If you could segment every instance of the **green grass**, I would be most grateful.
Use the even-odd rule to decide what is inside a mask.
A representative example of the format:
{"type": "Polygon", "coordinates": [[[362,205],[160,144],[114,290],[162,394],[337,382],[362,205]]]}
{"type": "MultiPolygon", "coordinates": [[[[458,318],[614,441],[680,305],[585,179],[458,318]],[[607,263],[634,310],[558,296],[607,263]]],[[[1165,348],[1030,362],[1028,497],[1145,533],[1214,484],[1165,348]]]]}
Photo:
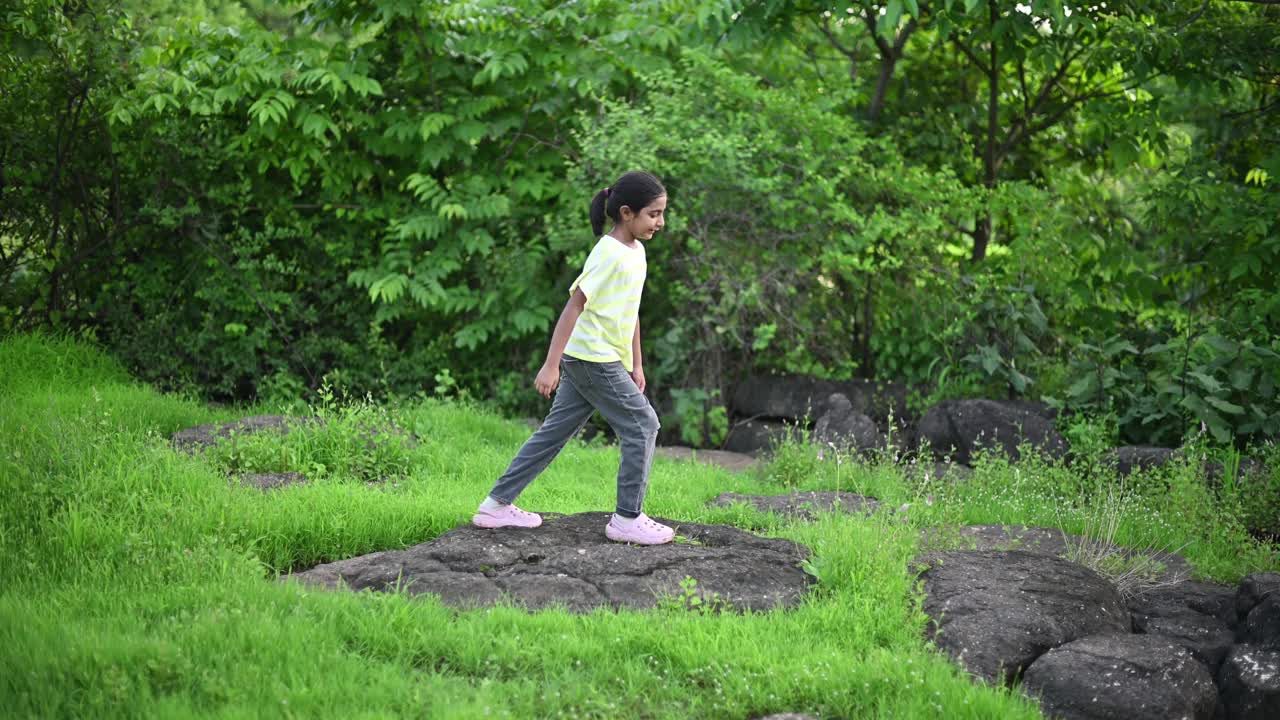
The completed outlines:
{"type": "MultiPolygon", "coordinates": [[[[815,552],[809,568],[820,579],[810,597],[795,610],[750,615],[690,612],[671,602],[650,612],[532,613],[509,607],[459,612],[428,597],[309,590],[273,581],[280,571],[427,541],[463,523],[526,437],[527,427],[473,408],[435,403],[398,407],[335,402],[318,409],[331,422],[325,430],[249,441],[196,457],[173,451],[164,439],[171,431],[272,409],[215,410],[132,383],[120,368],[84,343],[40,336],[15,336],[0,341],[0,688],[0,708],[13,717],[528,717],[747,718],[791,710],[829,717],[1038,717],[1036,707],[1015,693],[974,683],[926,643],[917,583],[908,568],[921,526],[966,522],[1014,522],[1082,529],[1095,510],[1093,484],[1061,468],[984,459],[972,482],[956,488],[933,486],[888,463],[856,464],[793,446],[759,473],[738,475],[690,463],[656,461],[646,511],[653,515],[746,527],[804,543],[815,552]],[[704,503],[721,492],[778,493],[788,488],[857,490],[908,510],[869,517],[823,515],[816,522],[792,524],[742,507],[708,509],[704,503]],[[266,493],[228,483],[225,470],[281,463],[316,476],[312,484],[266,493]],[[390,422],[422,438],[416,447],[392,440],[371,451],[360,433],[371,423],[390,422]]],[[[1280,568],[1273,550],[1256,545],[1229,523],[1185,516],[1187,506],[1205,502],[1190,474],[1173,472],[1124,508],[1119,534],[1124,541],[1178,545],[1205,576],[1230,581],[1251,570],[1280,568]]],[[[520,499],[525,508],[568,513],[611,508],[617,448],[574,442],[520,499]]]]}

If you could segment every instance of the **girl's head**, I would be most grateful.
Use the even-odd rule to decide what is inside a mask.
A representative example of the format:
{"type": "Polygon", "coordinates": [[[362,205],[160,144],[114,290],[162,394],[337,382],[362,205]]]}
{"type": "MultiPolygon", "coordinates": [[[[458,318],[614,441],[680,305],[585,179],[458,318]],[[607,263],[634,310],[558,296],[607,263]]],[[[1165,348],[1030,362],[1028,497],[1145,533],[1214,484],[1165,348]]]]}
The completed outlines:
{"type": "Polygon", "coordinates": [[[591,202],[590,217],[594,233],[597,237],[603,235],[606,215],[617,224],[627,226],[633,236],[647,239],[663,226],[666,195],[666,190],[660,181],[652,174],[640,171],[632,171],[624,174],[610,186],[598,192],[591,202]]]}

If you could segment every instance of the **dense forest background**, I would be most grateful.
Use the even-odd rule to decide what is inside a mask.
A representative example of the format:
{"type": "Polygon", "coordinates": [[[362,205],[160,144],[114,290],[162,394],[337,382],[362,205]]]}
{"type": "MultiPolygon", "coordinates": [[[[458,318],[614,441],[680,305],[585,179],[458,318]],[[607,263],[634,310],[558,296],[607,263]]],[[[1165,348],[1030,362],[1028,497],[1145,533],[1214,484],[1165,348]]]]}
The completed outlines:
{"type": "Polygon", "coordinates": [[[691,443],[715,444],[723,438],[728,390],[755,372],[892,380],[918,388],[919,401],[962,396],[1030,397],[1103,420],[1123,442],[1176,444],[1193,431],[1240,444],[1280,434],[1280,3],[1273,0],[1119,0],[1079,6],[1054,0],[900,0],[830,3],[802,0],[315,0],[311,2],[126,0],[8,0],[0,6],[0,332],[51,330],[93,338],[153,384],[221,401],[304,399],[326,385],[379,396],[468,395],[514,413],[537,413],[531,381],[568,288],[592,244],[586,208],[592,193],[629,168],[653,170],[670,188],[669,226],[649,245],[650,277],[641,316],[650,393],[691,443]]]}

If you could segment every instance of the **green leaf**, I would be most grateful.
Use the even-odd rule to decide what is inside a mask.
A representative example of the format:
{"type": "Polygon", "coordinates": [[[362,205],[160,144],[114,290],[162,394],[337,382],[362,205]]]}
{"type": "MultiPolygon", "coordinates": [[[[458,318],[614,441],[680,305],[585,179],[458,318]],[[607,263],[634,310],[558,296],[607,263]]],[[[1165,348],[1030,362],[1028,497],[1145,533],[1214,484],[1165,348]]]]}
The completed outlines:
{"type": "Polygon", "coordinates": [[[1237,368],[1230,371],[1230,383],[1232,387],[1238,390],[1247,390],[1252,383],[1255,372],[1254,368],[1237,368]]]}
{"type": "Polygon", "coordinates": [[[905,4],[912,17],[919,17],[920,13],[918,2],[918,0],[905,0],[905,4]]]}
{"type": "Polygon", "coordinates": [[[1221,393],[1222,387],[1221,383],[1212,377],[1197,371],[1191,371],[1187,374],[1195,379],[1199,385],[1211,394],[1221,393]]]}
{"type": "Polygon", "coordinates": [[[981,0],[965,0],[965,9],[966,13],[971,13],[981,2],[981,0]]]}
{"type": "Polygon", "coordinates": [[[1245,411],[1244,407],[1216,397],[1206,397],[1205,401],[1209,404],[1217,408],[1223,412],[1234,415],[1242,415],[1245,411]]]}

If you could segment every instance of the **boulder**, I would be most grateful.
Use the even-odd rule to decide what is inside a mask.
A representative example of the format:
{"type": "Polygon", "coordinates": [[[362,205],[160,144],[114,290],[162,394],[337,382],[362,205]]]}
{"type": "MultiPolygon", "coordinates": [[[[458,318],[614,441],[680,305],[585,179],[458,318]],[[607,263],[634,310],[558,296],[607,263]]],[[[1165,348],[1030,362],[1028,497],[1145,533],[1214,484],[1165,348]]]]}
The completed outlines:
{"type": "Polygon", "coordinates": [[[696,449],[684,446],[663,445],[656,448],[656,455],[673,460],[695,462],[714,465],[733,471],[743,471],[755,468],[759,462],[757,458],[746,454],[722,450],[704,449],[696,449]]]}
{"type": "Polygon", "coordinates": [[[1242,642],[1267,650],[1280,651],[1280,593],[1270,593],[1260,602],[1251,609],[1241,628],[1240,636],[1242,642]]]}
{"type": "Polygon", "coordinates": [[[960,483],[972,478],[973,470],[967,466],[943,461],[932,462],[927,471],[929,480],[944,480],[950,483],[960,483]]]}
{"type": "Polygon", "coordinates": [[[233,436],[240,436],[268,432],[284,434],[298,428],[320,424],[323,420],[314,416],[258,415],[246,417],[236,421],[225,423],[201,425],[177,431],[169,436],[170,443],[176,448],[188,452],[199,452],[233,436]]]}
{"type": "Polygon", "coordinates": [[[734,423],[724,443],[723,449],[727,451],[754,456],[770,451],[780,445],[789,437],[794,438],[798,435],[796,427],[779,422],[759,420],[747,420],[734,423]]]}
{"type": "Polygon", "coordinates": [[[248,485],[263,490],[271,490],[293,485],[305,484],[309,482],[308,478],[300,472],[279,472],[275,473],[243,473],[232,477],[242,485],[248,485]]]}
{"type": "Polygon", "coordinates": [[[784,495],[753,495],[734,493],[723,493],[706,503],[712,507],[727,507],[737,503],[745,503],[763,512],[774,512],[782,516],[802,520],[813,520],[818,512],[870,513],[879,509],[880,504],[877,499],[848,492],[814,492],[797,492],[784,495]]]}
{"type": "Polygon", "coordinates": [[[1158,588],[1131,599],[1128,604],[1135,632],[1163,637],[1184,647],[1212,672],[1216,672],[1235,640],[1235,634],[1231,626],[1234,616],[1234,591],[1229,587],[1190,581],[1184,581],[1171,586],[1158,588]]]}
{"type": "Polygon", "coordinates": [[[1242,579],[1236,594],[1235,606],[1237,618],[1242,622],[1247,618],[1254,607],[1267,597],[1274,594],[1280,593],[1280,573],[1265,572],[1251,574],[1242,579]]]}
{"type": "Polygon", "coordinates": [[[732,398],[732,409],[738,416],[784,419],[799,421],[806,419],[815,420],[825,412],[827,399],[835,392],[845,395],[854,411],[868,416],[884,427],[892,413],[895,424],[909,424],[911,419],[906,400],[908,391],[906,385],[865,380],[832,381],[793,375],[758,375],[747,379],[737,385],[732,398]]]}
{"type": "Polygon", "coordinates": [[[1246,645],[1237,645],[1229,653],[1217,675],[1217,682],[1226,720],[1271,720],[1280,716],[1280,652],[1256,648],[1246,645]]]}
{"type": "Polygon", "coordinates": [[[1212,677],[1205,667],[1178,644],[1161,637],[1129,634],[1100,634],[1082,638],[1050,650],[1032,663],[1023,674],[1023,690],[1029,694],[1038,697],[1047,716],[1068,719],[1165,720],[1169,718],[1185,718],[1191,720],[1211,720],[1217,703],[1217,694],[1212,677]]]}
{"type": "MultiPolygon", "coordinates": [[[[972,525],[955,528],[925,528],[921,530],[921,547],[944,547],[971,550],[1016,550],[1056,557],[1068,555],[1082,543],[1086,542],[1085,538],[1052,528],[1016,525],[972,525]]],[[[1104,549],[1125,556],[1144,555],[1161,569],[1152,577],[1157,580],[1180,579],[1190,576],[1191,566],[1179,555],[1151,549],[1137,549],[1105,544],[1104,549]]],[[[920,559],[928,563],[932,556],[927,554],[920,559]]]]}
{"type": "Polygon", "coordinates": [[[735,528],[659,519],[677,528],[677,543],[647,547],[610,542],[603,533],[610,514],[598,512],[565,516],[545,515],[542,527],[530,529],[481,529],[466,525],[450,531],[431,541],[401,550],[383,551],[330,563],[282,576],[321,588],[388,591],[402,584],[410,594],[432,593],[452,607],[478,607],[508,601],[532,610],[556,606],[580,613],[597,608],[652,608],[664,597],[679,599],[694,591],[704,599],[704,606],[743,611],[759,611],[796,606],[812,580],[800,567],[809,554],[808,548],[788,540],[759,537],[735,528]],[[696,586],[681,585],[688,578],[696,579],[696,586]]]}
{"type": "Polygon", "coordinates": [[[820,444],[832,444],[839,450],[861,453],[885,447],[885,438],[873,420],[864,414],[854,410],[849,399],[841,393],[834,393],[827,399],[825,412],[818,419],[814,427],[813,440],[820,444]]]}
{"type": "Polygon", "coordinates": [[[1122,446],[1109,451],[1104,459],[1109,465],[1113,465],[1118,475],[1127,476],[1138,470],[1145,471],[1162,467],[1172,460],[1176,453],[1176,449],[1150,446],[1122,446]]]}
{"type": "Polygon", "coordinates": [[[1092,634],[1129,632],[1131,622],[1118,591],[1108,580],[1087,568],[1050,555],[1020,551],[951,551],[930,555],[928,569],[921,573],[925,594],[924,611],[930,618],[936,644],[969,672],[992,682],[1015,679],[1029,664],[1049,649],[1092,634]]]}
{"type": "Polygon", "coordinates": [[[955,400],[943,402],[927,411],[917,427],[918,442],[928,442],[935,456],[941,458],[949,455],[957,462],[970,465],[977,451],[983,448],[994,448],[1002,451],[1014,461],[1020,458],[1019,444],[1025,441],[1047,457],[1062,458],[1069,449],[1066,441],[1056,429],[1052,420],[1021,405],[989,400],[955,400]]]}

